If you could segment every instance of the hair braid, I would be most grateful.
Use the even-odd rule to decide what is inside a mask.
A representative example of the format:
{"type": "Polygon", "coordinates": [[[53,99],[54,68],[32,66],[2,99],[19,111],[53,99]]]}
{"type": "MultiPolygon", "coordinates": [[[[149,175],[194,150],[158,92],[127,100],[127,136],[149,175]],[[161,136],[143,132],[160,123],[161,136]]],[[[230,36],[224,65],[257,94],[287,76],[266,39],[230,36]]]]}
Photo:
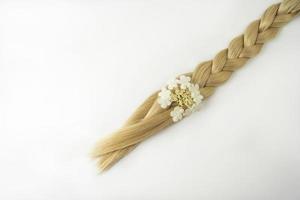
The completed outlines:
{"type": "MultiPolygon", "coordinates": [[[[265,43],[276,36],[280,28],[293,19],[300,11],[300,0],[283,0],[282,2],[271,6],[265,11],[260,19],[254,21],[248,26],[243,34],[233,39],[227,48],[220,51],[212,60],[204,62],[198,65],[192,73],[184,74],[190,76],[193,83],[199,84],[201,94],[206,98],[213,94],[216,87],[228,80],[233,72],[241,67],[251,58],[257,55],[265,43]]],[[[156,101],[158,92],[155,92],[140,106],[120,129],[106,139],[100,141],[96,146],[93,152],[93,157],[99,160],[99,165],[100,169],[104,170],[109,168],[119,160],[135,148],[139,143],[163,129],[172,124],[172,120],[170,116],[170,109],[162,109],[156,101]]]]}

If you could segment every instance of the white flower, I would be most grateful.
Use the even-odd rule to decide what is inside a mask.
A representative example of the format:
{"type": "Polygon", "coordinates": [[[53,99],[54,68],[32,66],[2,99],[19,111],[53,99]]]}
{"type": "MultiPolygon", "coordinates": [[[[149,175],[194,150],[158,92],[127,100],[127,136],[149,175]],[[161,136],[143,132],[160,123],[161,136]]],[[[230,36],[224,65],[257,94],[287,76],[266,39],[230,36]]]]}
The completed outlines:
{"type": "Polygon", "coordinates": [[[194,99],[194,97],[200,94],[199,85],[197,84],[190,84],[189,89],[190,93],[191,91],[191,95],[194,99]]]}
{"type": "Polygon", "coordinates": [[[200,94],[195,94],[195,97],[194,95],[193,99],[196,104],[197,105],[201,103],[203,99],[203,96],[199,93],[200,94]]]}
{"type": "Polygon", "coordinates": [[[190,84],[191,78],[190,77],[183,75],[182,74],[179,78],[178,83],[180,84],[180,88],[183,89],[185,89],[189,87],[191,83],[190,84]]]}
{"type": "Polygon", "coordinates": [[[200,104],[202,102],[203,98],[204,97],[200,94],[199,85],[197,84],[190,84],[189,89],[190,93],[191,91],[191,96],[196,104],[200,104]]]}
{"type": "Polygon", "coordinates": [[[162,108],[166,108],[171,105],[171,101],[167,99],[164,99],[160,97],[161,98],[157,98],[159,99],[157,100],[160,105],[162,108]]]}
{"type": "Polygon", "coordinates": [[[176,79],[172,79],[168,81],[168,83],[167,81],[168,89],[173,90],[171,89],[177,88],[178,80],[176,79]]]}
{"type": "Polygon", "coordinates": [[[184,109],[178,106],[176,106],[173,111],[170,112],[170,116],[171,116],[174,122],[176,122],[182,119],[183,117],[184,109]]]}
{"type": "Polygon", "coordinates": [[[158,95],[159,96],[164,99],[171,99],[171,91],[167,89],[165,88],[166,87],[162,88],[158,95]]]}
{"type": "Polygon", "coordinates": [[[162,108],[167,108],[170,104],[171,106],[171,91],[165,88],[162,88],[158,95],[159,96],[158,101],[159,105],[160,104],[162,108]]]}

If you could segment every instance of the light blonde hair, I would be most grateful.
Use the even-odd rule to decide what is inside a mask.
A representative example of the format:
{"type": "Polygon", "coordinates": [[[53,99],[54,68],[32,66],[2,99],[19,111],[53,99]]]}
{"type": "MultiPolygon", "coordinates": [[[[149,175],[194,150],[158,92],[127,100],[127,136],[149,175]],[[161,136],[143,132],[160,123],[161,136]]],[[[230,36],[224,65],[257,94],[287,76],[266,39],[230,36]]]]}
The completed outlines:
{"type": "MultiPolygon", "coordinates": [[[[271,6],[265,11],[260,19],[254,21],[248,26],[243,34],[238,36],[232,40],[227,48],[222,50],[211,60],[202,63],[197,66],[194,71],[185,75],[191,77],[193,83],[199,84],[201,93],[205,99],[212,95],[216,87],[228,80],[233,72],[241,67],[251,58],[257,55],[265,43],[274,37],[282,27],[294,18],[300,11],[300,0],[283,0],[282,2],[271,6]]],[[[109,169],[113,165],[119,160],[135,148],[141,142],[165,128],[169,126],[173,123],[169,113],[172,108],[166,109],[162,109],[156,100],[158,92],[155,92],[145,100],[143,104],[139,106],[136,110],[123,126],[109,137],[98,142],[93,151],[92,156],[97,159],[101,170],[109,169]]]]}

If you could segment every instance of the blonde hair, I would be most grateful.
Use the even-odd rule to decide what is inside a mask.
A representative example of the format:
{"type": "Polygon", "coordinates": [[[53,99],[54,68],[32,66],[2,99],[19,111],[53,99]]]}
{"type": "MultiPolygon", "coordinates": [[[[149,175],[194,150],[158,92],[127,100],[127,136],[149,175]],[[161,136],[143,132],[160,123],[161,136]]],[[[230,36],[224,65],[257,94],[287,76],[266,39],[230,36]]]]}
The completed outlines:
{"type": "MultiPolygon", "coordinates": [[[[271,6],[265,11],[260,19],[254,21],[248,26],[243,34],[238,36],[232,40],[227,48],[222,50],[211,60],[202,63],[197,66],[194,71],[185,75],[191,77],[193,83],[199,84],[201,93],[205,99],[212,95],[216,87],[228,80],[233,72],[241,67],[251,58],[257,55],[265,43],[276,36],[280,28],[293,19],[300,11],[300,0],[283,0],[282,2],[271,6]]],[[[173,123],[170,113],[171,108],[163,110],[157,102],[157,96],[158,92],[155,92],[145,100],[143,104],[139,106],[136,110],[123,126],[110,136],[98,142],[91,155],[97,159],[101,170],[109,169],[112,166],[119,160],[131,151],[140,143],[149,137],[155,134],[173,123]]]]}

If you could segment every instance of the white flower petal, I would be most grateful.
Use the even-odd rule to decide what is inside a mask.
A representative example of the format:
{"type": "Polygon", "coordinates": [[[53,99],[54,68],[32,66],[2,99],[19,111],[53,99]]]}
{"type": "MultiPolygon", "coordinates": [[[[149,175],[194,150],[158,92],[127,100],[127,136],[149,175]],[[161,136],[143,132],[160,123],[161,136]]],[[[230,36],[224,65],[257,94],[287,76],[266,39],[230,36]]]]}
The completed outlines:
{"type": "Polygon", "coordinates": [[[183,117],[184,109],[178,106],[174,108],[172,112],[171,110],[170,116],[171,116],[173,121],[176,122],[182,119],[183,117]]]}
{"type": "Polygon", "coordinates": [[[161,97],[159,98],[158,98],[157,102],[159,103],[162,108],[167,108],[170,104],[171,106],[171,101],[167,99],[165,99],[161,97]]]}
{"type": "Polygon", "coordinates": [[[184,109],[182,107],[178,106],[177,105],[174,109],[175,112],[179,113],[183,113],[184,111],[184,109]]]}
{"type": "Polygon", "coordinates": [[[191,78],[187,76],[183,75],[182,74],[179,78],[179,80],[181,83],[184,82],[190,82],[191,78]]]}
{"type": "Polygon", "coordinates": [[[191,93],[191,97],[194,98],[200,95],[200,92],[198,91],[192,91],[191,93]]]}
{"type": "Polygon", "coordinates": [[[178,83],[180,84],[180,88],[182,89],[186,89],[186,88],[190,87],[191,83],[190,84],[191,78],[190,77],[183,75],[182,74],[179,78],[178,83]]]}
{"type": "Polygon", "coordinates": [[[203,96],[199,93],[192,93],[192,97],[195,103],[198,104],[202,102],[203,98],[203,96]]]}
{"type": "Polygon", "coordinates": [[[168,88],[169,89],[171,90],[177,87],[178,81],[177,79],[173,79],[167,82],[168,88]]]}
{"type": "Polygon", "coordinates": [[[160,93],[159,91],[158,97],[159,95],[161,98],[170,100],[171,98],[171,91],[165,88],[162,88],[160,93]]]}

